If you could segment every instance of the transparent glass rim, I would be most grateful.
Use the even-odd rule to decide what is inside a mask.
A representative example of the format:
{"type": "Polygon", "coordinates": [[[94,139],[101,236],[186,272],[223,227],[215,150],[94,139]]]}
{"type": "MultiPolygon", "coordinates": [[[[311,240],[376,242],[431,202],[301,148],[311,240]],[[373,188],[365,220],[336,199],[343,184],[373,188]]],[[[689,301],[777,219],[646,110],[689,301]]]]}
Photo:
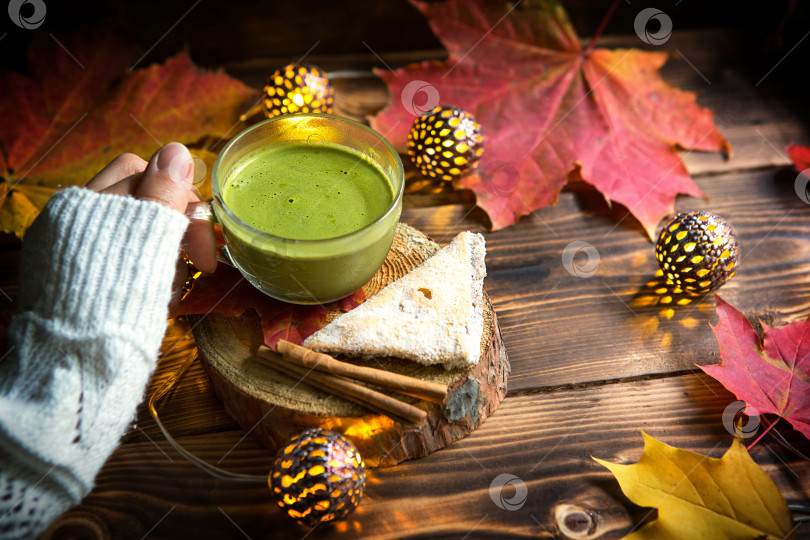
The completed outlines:
{"type": "Polygon", "coordinates": [[[279,116],[261,121],[249,127],[242,131],[229,141],[219,153],[213,166],[211,175],[212,191],[214,198],[230,220],[236,222],[239,227],[246,229],[254,236],[265,240],[293,244],[314,245],[342,241],[362,234],[386,221],[399,205],[404,194],[404,168],[399,154],[385,137],[368,126],[348,118],[330,114],[320,113],[298,113],[279,116]],[[320,239],[294,239],[277,236],[249,225],[240,218],[224,203],[219,190],[219,182],[216,181],[223,156],[237,143],[256,129],[266,124],[286,119],[293,117],[317,117],[329,119],[352,125],[369,133],[381,142],[394,158],[397,168],[396,173],[401,180],[391,203],[383,214],[373,221],[357,230],[338,236],[320,239]]]}

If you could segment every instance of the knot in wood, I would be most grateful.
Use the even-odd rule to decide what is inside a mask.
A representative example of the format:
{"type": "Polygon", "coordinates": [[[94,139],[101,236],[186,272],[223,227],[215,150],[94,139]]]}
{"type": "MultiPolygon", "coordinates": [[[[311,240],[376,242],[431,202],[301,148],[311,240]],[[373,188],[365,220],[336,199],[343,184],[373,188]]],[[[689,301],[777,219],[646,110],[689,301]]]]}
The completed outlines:
{"type": "Polygon", "coordinates": [[[562,504],[557,506],[554,512],[556,523],[561,533],[570,539],[583,540],[596,537],[597,520],[595,518],[595,514],[591,511],[572,504],[562,504]]]}
{"type": "Polygon", "coordinates": [[[54,522],[42,537],[46,540],[68,538],[79,538],[83,540],[105,540],[111,538],[108,530],[104,522],[97,515],[87,512],[72,512],[69,514],[65,514],[54,522]]]}

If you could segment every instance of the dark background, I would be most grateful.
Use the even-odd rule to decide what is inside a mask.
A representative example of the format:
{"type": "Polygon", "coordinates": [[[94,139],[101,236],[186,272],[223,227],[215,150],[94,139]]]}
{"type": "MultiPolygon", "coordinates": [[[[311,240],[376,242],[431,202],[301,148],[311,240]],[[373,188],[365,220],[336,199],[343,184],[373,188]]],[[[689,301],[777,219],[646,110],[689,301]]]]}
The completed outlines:
{"type": "MultiPolygon", "coordinates": [[[[402,63],[397,58],[397,52],[420,50],[437,54],[441,46],[418,11],[405,0],[354,0],[348,3],[329,0],[220,1],[210,0],[131,0],[123,2],[45,0],[47,12],[44,24],[37,30],[24,30],[12,24],[5,10],[0,17],[0,68],[25,72],[25,51],[34,32],[48,32],[58,35],[111,24],[130,35],[148,54],[139,65],[157,62],[186,46],[196,63],[211,67],[243,65],[257,58],[277,58],[280,64],[297,60],[318,42],[308,58],[314,62],[325,56],[341,56],[342,66],[380,64],[369,51],[369,47],[394,67],[402,63]]],[[[635,15],[644,7],[657,7],[671,17],[675,32],[711,27],[735,28],[739,39],[739,47],[749,55],[751,68],[761,75],[763,66],[769,68],[810,32],[810,4],[793,0],[747,2],[678,0],[645,2],[621,0],[606,29],[606,34],[632,34],[635,15]]],[[[563,2],[579,35],[584,38],[593,35],[612,0],[569,0],[563,2]]],[[[806,77],[810,43],[808,38],[802,42],[773,74],[774,79],[806,77]]]]}

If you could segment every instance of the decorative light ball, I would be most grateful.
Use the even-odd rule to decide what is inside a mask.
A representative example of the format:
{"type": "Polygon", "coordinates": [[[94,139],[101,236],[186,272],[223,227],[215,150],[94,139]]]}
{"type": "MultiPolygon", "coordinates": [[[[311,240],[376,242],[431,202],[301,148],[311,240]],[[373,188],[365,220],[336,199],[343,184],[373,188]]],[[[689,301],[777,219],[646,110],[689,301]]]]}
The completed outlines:
{"type": "Polygon", "coordinates": [[[471,113],[455,107],[439,106],[416,119],[408,135],[408,153],[412,161],[424,176],[448,181],[463,176],[476,167],[483,152],[483,138],[480,126],[471,113]]]}
{"type": "Polygon", "coordinates": [[[284,114],[303,113],[333,113],[334,91],[325,73],[316,66],[308,64],[290,64],[278,70],[267,79],[262,102],[262,107],[268,119],[284,114]]]}
{"type": "Polygon", "coordinates": [[[363,495],[365,483],[365,465],[355,445],[341,434],[320,429],[309,429],[287,441],[276,457],[268,482],[278,504],[285,513],[302,525],[313,526],[319,523],[342,519],[358,506],[363,495]]]}
{"type": "Polygon", "coordinates": [[[734,230],[723,217],[702,211],[679,214],[664,227],[656,243],[656,257],[667,279],[680,288],[692,294],[698,295],[707,293],[720,287],[734,276],[739,263],[739,253],[738,244],[734,230]]]}

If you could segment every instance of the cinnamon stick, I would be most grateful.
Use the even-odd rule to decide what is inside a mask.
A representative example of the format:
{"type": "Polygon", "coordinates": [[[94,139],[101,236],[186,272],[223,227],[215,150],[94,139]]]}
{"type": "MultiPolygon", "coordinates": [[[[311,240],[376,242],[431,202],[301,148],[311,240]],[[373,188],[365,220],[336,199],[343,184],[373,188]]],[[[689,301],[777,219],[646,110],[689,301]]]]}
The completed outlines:
{"type": "Polygon", "coordinates": [[[280,340],[277,346],[278,352],[282,354],[286,360],[305,367],[366,382],[377,386],[436,403],[442,404],[448,392],[448,386],[378,369],[360,366],[337,360],[328,354],[320,353],[284,340],[280,340]]]}
{"type": "Polygon", "coordinates": [[[427,416],[427,412],[414,406],[361,385],[356,384],[344,378],[287,362],[273,354],[267,354],[268,348],[264,351],[260,350],[256,357],[260,362],[288,375],[302,379],[305,383],[347,400],[360,404],[376,412],[381,412],[389,416],[393,415],[408,422],[416,424],[421,423],[427,416]]]}

